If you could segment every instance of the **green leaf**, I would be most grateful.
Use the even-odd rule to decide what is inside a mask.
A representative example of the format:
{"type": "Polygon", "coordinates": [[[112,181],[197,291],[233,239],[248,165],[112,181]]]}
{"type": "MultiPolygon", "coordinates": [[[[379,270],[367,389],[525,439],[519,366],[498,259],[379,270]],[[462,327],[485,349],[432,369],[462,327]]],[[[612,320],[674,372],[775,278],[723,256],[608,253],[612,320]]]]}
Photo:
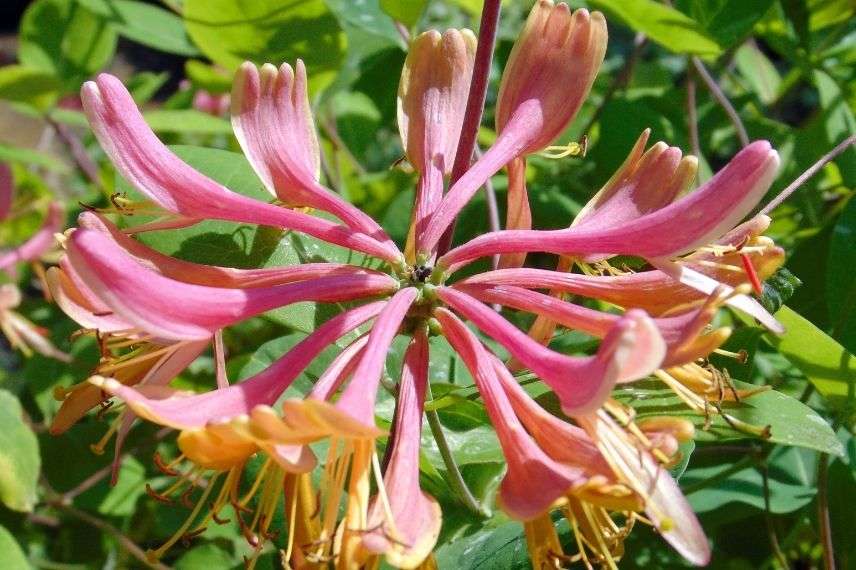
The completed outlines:
{"type": "Polygon", "coordinates": [[[65,173],[69,171],[68,165],[58,158],[50,154],[32,149],[12,146],[0,143],[0,161],[5,162],[11,162],[38,166],[54,172],[65,173]]]}
{"type": "Polygon", "coordinates": [[[230,92],[232,84],[232,79],[230,75],[226,74],[214,67],[198,60],[188,60],[185,64],[185,72],[190,80],[198,87],[215,94],[230,92]]]}
{"type": "MultiPolygon", "coordinates": [[[[140,236],[141,241],[166,254],[197,263],[242,268],[285,266],[312,261],[330,261],[359,264],[367,262],[365,256],[309,237],[265,226],[246,225],[216,220],[207,220],[190,227],[164,231],[146,232],[140,236]]],[[[268,202],[272,197],[264,188],[244,156],[228,151],[186,146],[171,147],[177,155],[199,171],[232,190],[260,201],[268,202]]],[[[271,319],[302,332],[311,333],[318,324],[330,316],[330,306],[311,303],[298,303],[266,313],[271,319]]],[[[117,191],[139,196],[126,181],[120,179],[117,183],[117,191]]],[[[135,217],[126,221],[132,224],[144,223],[151,218],[135,217]]]]}
{"type": "Polygon", "coordinates": [[[29,570],[31,567],[24,553],[12,534],[4,527],[0,525],[0,566],[5,570],[29,570]]]}
{"type": "Polygon", "coordinates": [[[114,516],[127,516],[135,513],[137,500],[145,494],[146,472],[144,465],[131,455],[123,459],[116,485],[111,488],[98,507],[98,512],[105,515],[114,516]]]}
{"type": "Polygon", "coordinates": [[[783,307],[774,315],[784,325],[787,331],[782,337],[767,336],[769,342],[802,372],[821,394],[833,403],[838,404],[845,400],[852,402],[856,391],[856,358],[838,343],[806,319],[788,307],[783,307]]]}
{"type": "Polygon", "coordinates": [[[690,2],[680,2],[677,6],[696,20],[722,48],[727,49],[736,45],[746,37],[750,32],[755,23],[761,19],[773,4],[774,0],[694,0],[690,2]]]}
{"type": "MultiPolygon", "coordinates": [[[[744,399],[740,402],[722,402],[723,411],[739,420],[758,427],[770,426],[771,436],[768,441],[785,445],[804,447],[840,456],[843,452],[841,444],[826,421],[810,408],[794,398],[773,390],[769,390],[744,399]]],[[[720,415],[710,414],[710,429],[704,430],[705,419],[704,415],[693,412],[668,388],[656,381],[643,381],[620,387],[613,393],[616,399],[634,408],[638,419],[655,416],[683,417],[694,423],[696,428],[696,441],[718,441],[752,437],[731,427],[720,415]]],[[[555,397],[550,391],[538,397],[550,410],[557,410],[554,403],[555,397]]],[[[747,383],[734,381],[736,389],[747,389],[757,387],[747,383]]]]}
{"type": "MultiPolygon", "coordinates": [[[[744,503],[760,510],[765,510],[763,486],[763,476],[760,470],[749,461],[743,469],[738,468],[745,463],[740,460],[748,456],[742,455],[727,461],[721,455],[703,467],[690,467],[684,474],[681,481],[693,510],[699,513],[704,513],[734,502],[744,503]]],[[[817,491],[814,485],[814,465],[817,455],[794,448],[779,448],[773,452],[768,460],[768,480],[771,512],[776,514],[794,512],[812,501],[817,491]]]]}
{"type": "Polygon", "coordinates": [[[61,83],[54,74],[46,71],[21,65],[10,65],[0,68],[0,99],[26,103],[38,109],[45,109],[54,104],[58,97],[61,83]]]}
{"type": "Polygon", "coordinates": [[[438,568],[453,568],[457,570],[523,570],[531,567],[522,525],[518,522],[508,522],[495,528],[485,529],[441,547],[435,553],[438,568]]]}
{"type": "Polygon", "coordinates": [[[829,313],[832,317],[832,332],[851,353],[856,351],[856,281],[853,277],[853,269],[856,265],[856,206],[856,200],[851,198],[835,225],[830,242],[830,249],[827,265],[826,296],[829,313]]]}
{"type": "Polygon", "coordinates": [[[80,83],[107,64],[112,58],[116,48],[117,34],[104,18],[92,12],[74,0],[38,0],[29,6],[22,18],[19,33],[19,60],[26,65],[55,75],[64,81],[66,88],[76,91],[80,83]]]}
{"type": "Polygon", "coordinates": [[[174,566],[175,570],[204,570],[232,568],[236,566],[233,556],[215,544],[210,543],[192,548],[183,553],[174,566]]]}
{"type": "MultiPolygon", "coordinates": [[[[827,142],[830,147],[837,144],[856,131],[856,117],[847,99],[847,95],[830,75],[821,71],[815,71],[813,75],[815,85],[820,95],[820,105],[827,142]]],[[[845,186],[856,186],[856,147],[851,146],[834,161],[840,170],[845,186]]]]}
{"type": "Polygon", "coordinates": [[[402,23],[409,27],[413,27],[418,22],[428,3],[428,0],[380,0],[380,5],[384,12],[390,15],[393,19],[402,23]]]}
{"type": "Polygon", "coordinates": [[[184,5],[184,15],[187,31],[205,55],[221,66],[234,70],[246,59],[259,64],[268,62],[278,65],[284,62],[293,64],[299,57],[307,65],[310,87],[315,92],[330,83],[344,60],[346,39],[336,19],[322,0],[257,0],[250,2],[239,0],[187,0],[184,5]]]}
{"type": "Polygon", "coordinates": [[[590,3],[592,7],[603,10],[638,32],[644,33],[653,40],[669,50],[678,53],[713,57],[722,53],[722,49],[699,23],[679,11],[652,0],[592,0],[590,3]]]}
{"type": "Polygon", "coordinates": [[[145,112],[143,117],[152,129],[157,132],[216,134],[232,135],[232,128],[230,122],[224,119],[193,109],[169,110],[164,108],[145,112]]]}
{"type": "Polygon", "coordinates": [[[195,56],[200,53],[190,40],[185,30],[182,19],[174,13],[158,6],[134,0],[76,0],[81,4],[113,25],[121,35],[131,40],[163,52],[184,56],[195,56]]]}
{"type": "Polygon", "coordinates": [[[37,439],[31,430],[25,423],[22,416],[23,411],[20,404],[12,393],[0,389],[0,501],[12,510],[27,512],[32,511],[37,498],[36,491],[40,465],[39,449],[37,439]]]}
{"type": "Polygon", "coordinates": [[[781,81],[781,77],[772,63],[761,51],[754,42],[747,42],[738,49],[735,54],[735,62],[741,75],[762,102],[769,105],[776,99],[781,81]]]}

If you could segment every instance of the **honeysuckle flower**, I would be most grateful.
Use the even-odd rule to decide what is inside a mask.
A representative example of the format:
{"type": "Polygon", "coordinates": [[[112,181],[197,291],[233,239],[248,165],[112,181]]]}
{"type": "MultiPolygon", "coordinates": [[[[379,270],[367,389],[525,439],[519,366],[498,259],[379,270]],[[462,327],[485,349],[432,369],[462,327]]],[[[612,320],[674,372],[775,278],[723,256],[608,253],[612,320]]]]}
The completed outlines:
{"type": "Polygon", "coordinates": [[[577,559],[613,567],[623,553],[623,541],[635,521],[649,521],[689,562],[705,564],[710,550],[701,528],[665,467],[677,460],[677,443],[693,435],[686,423],[664,421],[636,425],[627,409],[610,399],[614,386],[656,375],[700,411],[712,385],[705,359],[730,334],[727,328],[707,331],[717,308],[729,302],[775,327],[777,323],[743,290],[769,275],[781,261],[781,252],[763,237],[764,217],[737,226],[769,187],[779,160],[763,140],[744,149],[707,184],[681,198],[695,172],[695,160],[659,142],[646,151],[646,131],[623,166],[568,229],[545,232],[529,229],[522,158],[547,146],[574,117],[591,86],[605,50],[606,28],[602,15],[542,0],[535,6],[503,76],[497,120],[498,141],[442,196],[462,127],[475,42],[470,31],[427,32],[414,38],[399,89],[399,126],[405,150],[419,177],[408,242],[403,253],[373,219],[322,186],[318,177],[319,145],[313,126],[303,65],[242,65],[232,91],[232,123],[242,150],[275,202],[266,204],[234,193],[181,162],[149,130],[122,84],[106,74],[83,86],[83,102],[96,135],[117,168],[152,204],[141,206],[118,200],[116,212],[156,210],[164,217],[142,227],[119,229],[98,213],[86,212],[65,239],[66,257],[48,274],[61,306],[83,326],[104,332],[116,347],[130,347],[132,353],[106,359],[87,381],[96,391],[70,390],[57,429],[64,429],[105,394],[124,401],[131,416],[178,430],[179,459],[156,463],[175,482],[151,493],[157,500],[195,502],[188,520],[150,556],[155,560],[182,537],[192,537],[230,508],[247,541],[260,553],[280,499],[285,502],[288,539],[283,558],[294,567],[370,568],[381,560],[402,568],[428,567],[441,524],[438,504],[419,487],[419,438],[430,363],[429,335],[443,335],[470,371],[507,463],[497,502],[510,517],[523,522],[535,566],[577,559]],[[190,224],[206,219],[261,224],[297,231],[377,258],[374,269],[331,263],[244,270],[199,265],[170,258],[139,243],[132,234],[190,224]],[[345,304],[340,311],[259,374],[231,385],[221,365],[216,389],[195,394],[176,390],[169,382],[193,356],[217,340],[223,329],[272,309],[302,301],[345,304]],[[481,184],[505,166],[513,180],[509,229],[482,235],[448,252],[436,251],[438,240],[481,184]],[[376,443],[387,434],[376,424],[375,407],[391,345],[398,334],[410,338],[395,392],[396,408],[386,465],[381,466],[376,443]],[[528,395],[483,337],[489,337],[554,393],[566,418],[550,414],[528,395]],[[548,347],[554,323],[603,339],[593,355],[569,356],[548,347]],[[306,396],[283,399],[283,393],[321,352],[335,343],[339,352],[306,396]],[[454,272],[480,256],[507,254],[505,268],[454,281],[454,272]],[[572,522],[580,553],[565,557],[550,518],[557,508],[572,522]],[[530,336],[486,303],[537,315],[543,325],[530,336]],[[557,271],[519,267],[530,250],[562,255],[557,271]],[[614,254],[639,256],[654,268],[634,273],[607,265],[614,254]],[[263,465],[247,496],[238,494],[248,460],[260,455],[263,465]],[[610,311],[584,307],[559,298],[566,291],[612,304],[610,311]],[[294,208],[315,208],[339,218],[341,225],[294,208]],[[326,458],[316,458],[310,444],[327,442],[326,458]],[[324,466],[317,485],[309,474],[319,463],[324,466]]]}
{"type": "Polygon", "coordinates": [[[430,217],[443,197],[444,177],[451,173],[463,122],[477,40],[471,31],[451,29],[442,34],[432,30],[419,35],[411,43],[402,73],[398,93],[398,121],[402,142],[409,162],[419,174],[411,230],[405,250],[411,263],[415,261],[415,252],[422,245],[415,242],[416,236],[421,236],[430,217]]]}
{"type": "MultiPolygon", "coordinates": [[[[15,310],[21,303],[21,292],[14,283],[5,283],[0,286],[0,328],[12,347],[29,356],[36,353],[65,362],[71,361],[70,355],[58,349],[48,338],[48,331],[39,327],[15,310]]],[[[62,229],[63,220],[63,209],[58,202],[49,202],[45,218],[40,228],[22,244],[9,249],[0,249],[0,276],[16,277],[18,264],[29,262],[33,264],[36,274],[41,277],[44,271],[40,260],[54,245],[54,234],[62,229]]],[[[0,223],[13,214],[14,190],[13,174],[9,166],[0,162],[0,223]]]]}
{"type": "MultiPolygon", "coordinates": [[[[483,155],[450,189],[432,216],[430,224],[426,227],[421,253],[429,259],[440,238],[462,209],[486,180],[506,165],[515,170],[513,178],[519,181],[522,164],[513,160],[545,148],[571,121],[588,94],[605,54],[607,41],[606,21],[601,13],[578,9],[572,13],[565,2],[556,5],[550,0],[539,0],[532,9],[525,28],[516,42],[503,75],[497,110],[498,139],[483,155]]],[[[514,195],[509,197],[512,219],[526,220],[525,192],[516,185],[514,195]]]]}

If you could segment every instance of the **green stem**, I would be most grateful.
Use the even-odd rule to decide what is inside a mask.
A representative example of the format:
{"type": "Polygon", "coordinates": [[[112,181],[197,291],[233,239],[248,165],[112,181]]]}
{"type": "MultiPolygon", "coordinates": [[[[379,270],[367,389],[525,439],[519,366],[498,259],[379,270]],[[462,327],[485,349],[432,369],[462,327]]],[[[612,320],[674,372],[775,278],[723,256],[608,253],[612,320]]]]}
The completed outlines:
{"type": "MultiPolygon", "coordinates": [[[[452,454],[440,423],[439,416],[436,410],[426,410],[426,415],[429,426],[442,458],[448,474],[447,482],[466,508],[478,517],[489,518],[489,514],[473,495],[463,478],[462,474],[452,454]]],[[[433,400],[429,383],[427,390],[428,401],[433,400]]]]}

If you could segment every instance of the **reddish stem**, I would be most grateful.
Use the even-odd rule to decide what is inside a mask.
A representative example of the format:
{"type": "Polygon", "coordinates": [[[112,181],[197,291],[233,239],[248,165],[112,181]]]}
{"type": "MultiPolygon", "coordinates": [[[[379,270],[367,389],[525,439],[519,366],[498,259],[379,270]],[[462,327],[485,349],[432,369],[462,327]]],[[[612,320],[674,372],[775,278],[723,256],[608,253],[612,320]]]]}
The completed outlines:
{"type": "MultiPolygon", "coordinates": [[[[501,0],[484,0],[472,77],[463,124],[451,175],[451,184],[455,183],[470,167],[484,108],[501,7],[501,0]]],[[[439,258],[450,249],[455,229],[454,221],[439,240],[437,253],[439,258]]]]}

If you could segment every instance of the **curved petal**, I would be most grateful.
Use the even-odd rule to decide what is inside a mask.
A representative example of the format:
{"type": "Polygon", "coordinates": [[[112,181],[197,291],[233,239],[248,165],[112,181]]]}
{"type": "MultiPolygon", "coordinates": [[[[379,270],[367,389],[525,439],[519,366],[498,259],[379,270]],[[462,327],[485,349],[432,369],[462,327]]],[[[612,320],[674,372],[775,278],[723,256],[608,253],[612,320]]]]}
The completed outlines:
{"type": "Polygon", "coordinates": [[[607,33],[605,21],[601,13],[580,9],[571,14],[565,3],[555,6],[548,0],[540,0],[533,9],[525,31],[516,45],[503,78],[497,114],[497,127],[500,133],[494,145],[449,189],[419,241],[425,254],[432,252],[444,232],[484,182],[514,158],[540,150],[558,135],[572,119],[587,94],[605,54],[607,33]]]}
{"type": "Polygon", "coordinates": [[[707,538],[694,513],[672,477],[648,452],[628,443],[619,435],[622,431],[609,416],[602,412],[595,415],[582,417],[578,420],[608,456],[621,477],[645,499],[645,512],[665,539],[678,552],[693,564],[702,566],[709,562],[711,554],[707,538]]]}
{"type": "Polygon", "coordinates": [[[779,163],[778,155],[766,141],[758,141],[742,149],[729,164],[698,190],[664,207],[615,227],[588,229],[585,223],[563,230],[533,231],[516,230],[494,232],[480,236],[444,255],[436,264],[444,268],[457,268],[480,257],[498,254],[537,251],[562,254],[598,254],[605,252],[653,258],[677,256],[714,241],[736,225],[761,199],[776,176],[779,163]]]}
{"type": "Polygon", "coordinates": [[[501,344],[519,361],[529,368],[556,393],[566,414],[571,416],[596,410],[609,395],[615,383],[634,380],[646,376],[661,366],[666,350],[665,344],[650,318],[641,311],[628,311],[613,327],[600,346],[597,355],[590,357],[570,357],[551,350],[536,342],[488,307],[465,294],[450,288],[440,288],[436,292],[443,301],[470,320],[484,332],[501,344]]]}
{"type": "Polygon", "coordinates": [[[168,278],[187,283],[227,288],[250,288],[284,284],[310,280],[321,277],[337,275],[382,275],[382,273],[352,265],[327,262],[319,263],[304,263],[288,266],[253,269],[239,269],[199,264],[177,259],[163,254],[130,237],[103,217],[92,212],[83,212],[78,219],[78,224],[82,228],[98,231],[113,242],[116,247],[122,249],[142,265],[168,278]]]}
{"type": "Polygon", "coordinates": [[[272,405],[280,395],[302,371],[327,345],[377,315],[385,305],[385,301],[377,301],[343,313],[326,322],[265,370],[248,379],[225,388],[202,394],[187,396],[178,395],[161,399],[149,398],[145,394],[107,378],[96,378],[89,380],[110,394],[123,399],[134,412],[149,421],[177,429],[186,430],[203,428],[210,422],[226,422],[236,417],[250,414],[255,407],[272,405]]]}
{"type": "Polygon", "coordinates": [[[375,529],[362,537],[363,545],[372,552],[385,553],[387,562],[397,568],[416,568],[431,554],[439,535],[441,527],[441,510],[437,501],[422,491],[419,484],[419,459],[421,439],[422,414],[428,377],[428,340],[424,333],[417,332],[405,353],[396,406],[395,423],[389,464],[384,473],[383,482],[392,520],[387,520],[385,509],[379,498],[375,496],[369,511],[369,528],[375,529]]]}
{"type": "Polygon", "coordinates": [[[401,254],[396,249],[369,236],[325,220],[255,200],[233,192],[198,172],[182,161],[161,143],[147,125],[130,95],[118,79],[102,73],[96,80],[85,83],[82,88],[81,96],[88,119],[101,145],[123,177],[137,189],[163,208],[192,222],[207,218],[237,222],[268,225],[295,230],[329,242],[392,261],[400,260],[401,254]]]}
{"type": "Polygon", "coordinates": [[[208,338],[217,330],[261,312],[299,301],[317,301],[332,302],[356,299],[393,291],[398,284],[388,276],[364,275],[322,277],[311,281],[240,290],[204,286],[184,283],[167,278],[141,266],[102,234],[89,230],[76,230],[68,240],[68,254],[70,262],[101,300],[123,318],[145,331],[161,337],[179,340],[208,338]]]}
{"type": "MultiPolygon", "coordinates": [[[[454,287],[486,303],[496,303],[542,316],[569,328],[579,330],[600,338],[604,338],[620,319],[620,315],[595,310],[564,301],[556,297],[518,287],[501,285],[491,286],[458,285],[454,287]]],[[[662,367],[673,366],[692,362],[698,358],[706,356],[728,338],[731,329],[721,329],[702,335],[706,326],[711,322],[716,310],[725,301],[725,295],[715,292],[700,308],[672,317],[653,318],[654,323],[666,344],[667,350],[662,367]]]]}
{"type": "Polygon", "coordinates": [[[526,521],[537,517],[549,509],[573,487],[585,483],[585,477],[581,470],[562,465],[550,458],[530,437],[517,417],[507,397],[499,384],[487,350],[463,322],[448,310],[440,308],[435,313],[443,328],[443,334],[462,359],[474,378],[506,458],[507,470],[500,487],[499,501],[503,509],[513,518],[526,521]]]}
{"type": "Polygon", "coordinates": [[[232,123],[235,134],[245,154],[267,189],[289,206],[308,206],[332,213],[350,227],[392,245],[382,228],[369,216],[319,184],[318,177],[320,153],[307,92],[306,71],[302,61],[298,60],[294,70],[285,62],[279,69],[267,63],[260,70],[250,62],[243,63],[236,74],[232,94],[232,123]]]}

